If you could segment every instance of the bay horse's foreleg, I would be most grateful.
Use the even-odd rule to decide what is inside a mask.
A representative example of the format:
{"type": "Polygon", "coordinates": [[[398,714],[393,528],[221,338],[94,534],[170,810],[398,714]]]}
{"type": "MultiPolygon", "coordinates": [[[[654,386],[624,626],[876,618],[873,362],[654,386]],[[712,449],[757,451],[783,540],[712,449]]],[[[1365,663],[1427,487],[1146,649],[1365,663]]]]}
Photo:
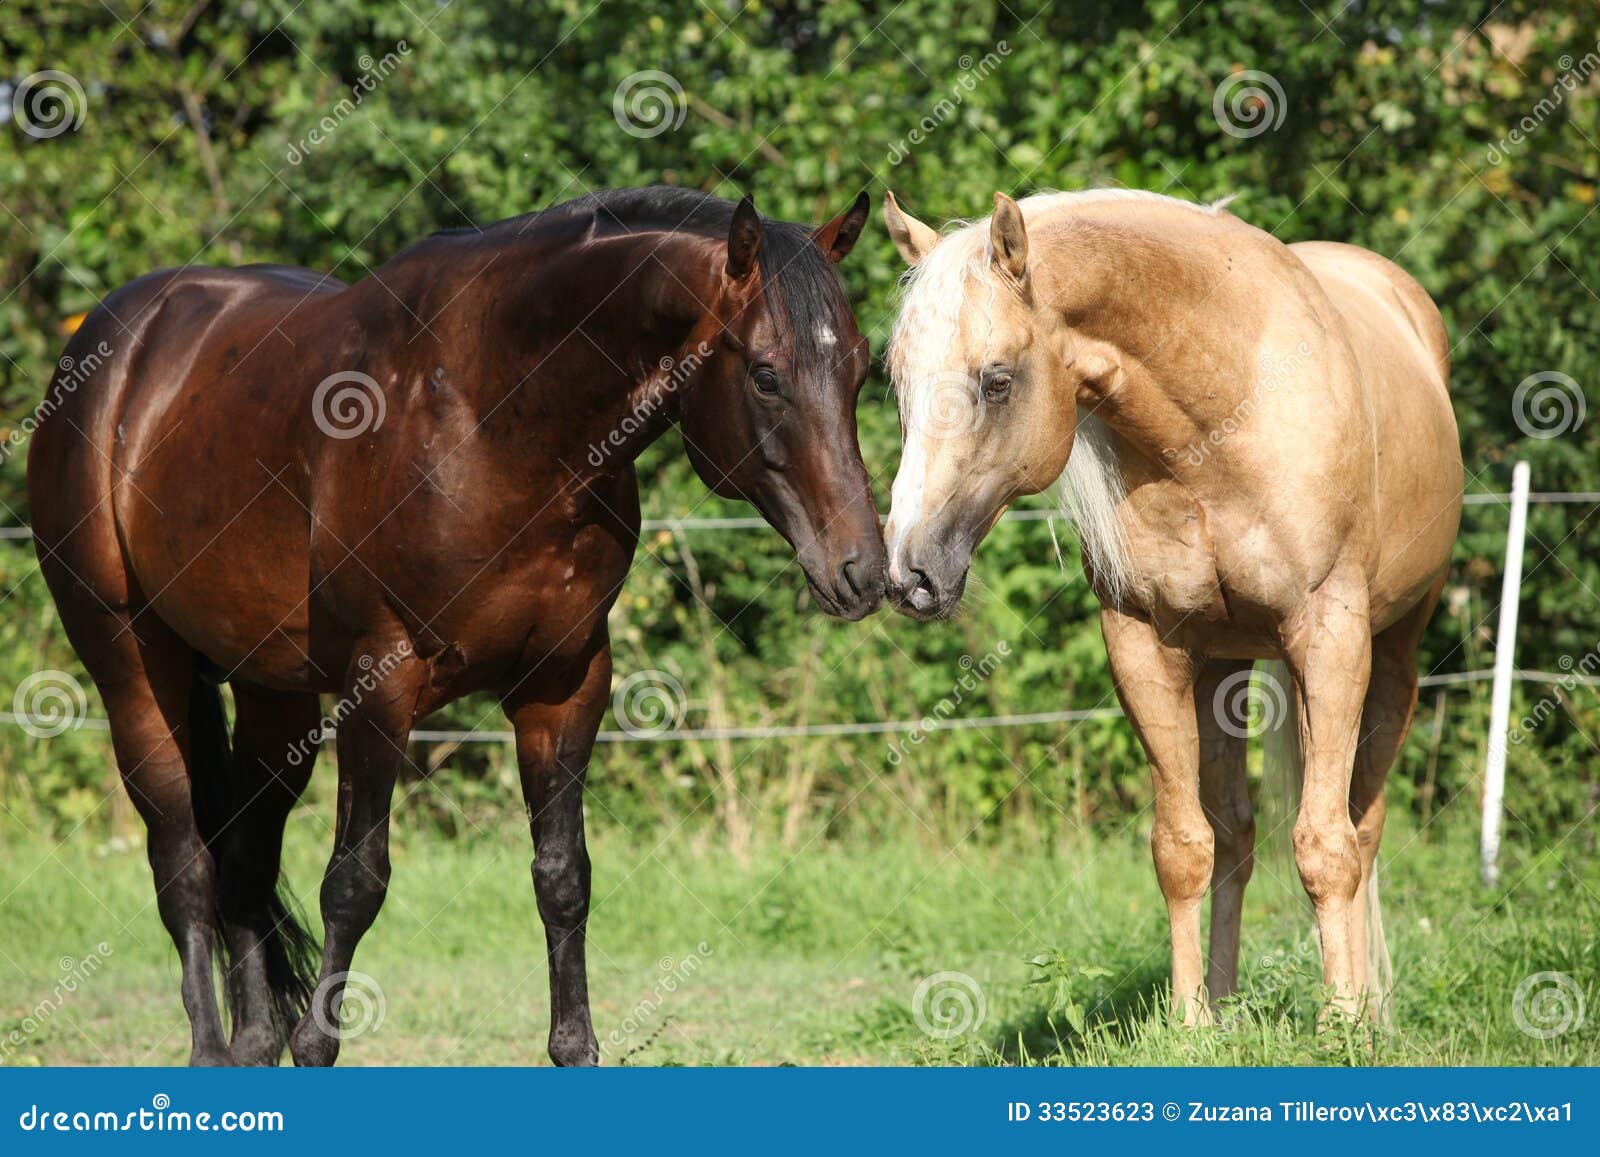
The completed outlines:
{"type": "Polygon", "coordinates": [[[506,710],[515,731],[521,780],[535,851],[532,872],[537,904],[546,935],[551,997],[550,1058],[558,1065],[597,1065],[598,1047],[591,1021],[586,976],[586,924],[590,899],[590,865],[585,843],[582,797],[588,761],[610,691],[611,661],[609,642],[602,636],[592,651],[563,677],[531,680],[506,699],[506,710]]]}
{"type": "Polygon", "coordinates": [[[218,840],[219,913],[232,962],[228,978],[233,1017],[230,1051],[237,1065],[277,1065],[287,1041],[287,1034],[304,1012],[311,982],[308,958],[315,946],[277,895],[282,841],[287,816],[309,780],[318,748],[322,716],[317,695],[276,691],[235,680],[233,684],[235,707],[231,793],[239,805],[218,840]]]}
{"type": "Polygon", "coordinates": [[[1194,694],[1199,740],[1199,778],[1201,802],[1213,831],[1214,859],[1211,881],[1210,931],[1206,985],[1208,999],[1214,1001],[1233,995],[1237,989],[1242,904],[1246,887],[1252,875],[1255,827],[1246,775],[1246,721],[1230,717],[1230,709],[1245,697],[1234,695],[1233,689],[1252,667],[1249,661],[1209,660],[1200,669],[1194,694]]]}
{"type": "Polygon", "coordinates": [[[1200,926],[1201,903],[1213,875],[1213,830],[1199,799],[1199,741],[1194,690],[1197,663],[1187,651],[1164,643],[1150,624],[1108,608],[1102,610],[1101,623],[1118,697],[1149,758],[1154,782],[1154,815],[1152,847],[1159,883],[1168,908],[1172,953],[1173,1010],[1191,1025],[1211,1019],[1204,992],[1200,926]]]}
{"type": "Polygon", "coordinates": [[[1376,889],[1376,862],[1386,814],[1384,784],[1411,727],[1418,693],[1417,647],[1443,587],[1442,579],[1416,607],[1373,639],[1371,676],[1364,703],[1350,793],[1350,817],[1355,825],[1362,864],[1362,875],[1352,914],[1353,951],[1357,993],[1364,999],[1368,1016],[1378,1018],[1388,985],[1388,952],[1382,940],[1382,924],[1376,900],[1369,903],[1369,891],[1376,889]]]}
{"type": "Polygon", "coordinates": [[[392,796],[427,669],[404,640],[373,641],[361,648],[346,677],[344,692],[334,714],[339,717],[336,742],[339,783],[335,844],[320,890],[324,932],[323,960],[310,1007],[291,1034],[290,1047],[296,1065],[331,1065],[338,1055],[340,1005],[355,949],[382,907],[390,875],[388,836],[392,796]]]}
{"type": "Polygon", "coordinates": [[[1312,595],[1284,633],[1284,657],[1297,686],[1304,782],[1300,810],[1292,833],[1296,863],[1305,888],[1314,906],[1321,947],[1324,983],[1336,1009],[1354,1015],[1359,1005],[1353,922],[1360,915],[1354,907],[1362,876],[1362,859],[1350,808],[1350,792],[1363,703],[1367,692],[1373,655],[1364,576],[1335,573],[1312,595]]]}

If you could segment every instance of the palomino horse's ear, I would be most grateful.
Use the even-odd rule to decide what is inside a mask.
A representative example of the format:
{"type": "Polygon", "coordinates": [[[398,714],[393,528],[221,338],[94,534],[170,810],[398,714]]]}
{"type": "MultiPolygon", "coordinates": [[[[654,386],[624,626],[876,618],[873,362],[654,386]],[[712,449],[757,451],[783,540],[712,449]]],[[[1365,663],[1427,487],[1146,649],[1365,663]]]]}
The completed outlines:
{"type": "Polygon", "coordinates": [[[884,216],[887,229],[899,253],[908,265],[915,266],[939,243],[939,236],[935,230],[901,210],[892,192],[885,192],[884,216]]]}
{"type": "Polygon", "coordinates": [[[854,201],[849,209],[815,231],[812,237],[831,262],[838,263],[853,249],[863,229],[869,213],[869,199],[864,189],[854,201]]]}
{"type": "Polygon", "coordinates": [[[762,231],[759,215],[750,196],[746,195],[737,205],[731,221],[727,245],[727,274],[730,279],[740,281],[749,276],[756,266],[762,231]]]}
{"type": "Polygon", "coordinates": [[[995,195],[995,208],[991,221],[991,248],[993,262],[1017,281],[1021,281],[1026,273],[1028,244],[1025,226],[1020,208],[1014,200],[998,191],[995,195]]]}

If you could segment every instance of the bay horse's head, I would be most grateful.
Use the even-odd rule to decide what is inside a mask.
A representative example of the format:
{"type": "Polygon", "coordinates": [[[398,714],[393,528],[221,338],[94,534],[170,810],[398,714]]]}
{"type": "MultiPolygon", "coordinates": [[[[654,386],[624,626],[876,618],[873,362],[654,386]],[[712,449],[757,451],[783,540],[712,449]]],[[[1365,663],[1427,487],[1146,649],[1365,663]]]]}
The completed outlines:
{"type": "MultiPolygon", "coordinates": [[[[889,366],[900,404],[903,446],[887,527],[888,595],[900,611],[918,619],[937,619],[952,614],[961,601],[974,549],[1016,497],[1042,492],[1056,482],[1072,458],[1074,470],[1095,468],[1095,445],[1072,457],[1078,430],[1076,396],[1096,356],[1090,347],[1074,342],[1061,317],[1042,300],[1029,259],[1028,236],[1021,208],[1010,198],[997,192],[994,215],[944,236],[902,211],[890,193],[885,202],[886,225],[897,248],[912,269],[889,349],[889,366]]],[[[1087,540],[1112,509],[1079,511],[1075,512],[1087,540]]],[[[1090,504],[1104,487],[1088,487],[1090,504]]]]}
{"type": "Polygon", "coordinates": [[[865,223],[869,204],[864,192],[847,211],[816,230],[762,218],[747,197],[734,209],[728,225],[725,255],[718,246],[711,259],[719,266],[711,311],[717,332],[708,345],[714,350],[681,402],[679,421],[690,459],[702,479],[716,494],[748,500],[793,547],[815,598],[827,613],[854,621],[876,610],[883,597],[885,557],[879,521],[858,445],[856,419],[857,396],[870,366],[870,354],[833,267],[851,251],[865,223]]]}

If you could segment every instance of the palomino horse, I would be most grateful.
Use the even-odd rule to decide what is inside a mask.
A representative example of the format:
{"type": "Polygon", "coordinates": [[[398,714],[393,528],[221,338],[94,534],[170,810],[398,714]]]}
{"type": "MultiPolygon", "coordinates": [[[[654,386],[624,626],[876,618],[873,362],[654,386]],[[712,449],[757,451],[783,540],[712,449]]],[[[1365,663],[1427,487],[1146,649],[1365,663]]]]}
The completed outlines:
{"type": "Polygon", "coordinates": [[[1381,982],[1367,967],[1367,943],[1383,959],[1374,864],[1384,820],[1383,782],[1408,730],[1416,700],[1418,639],[1440,593],[1457,529],[1463,474],[1447,383],[1449,346],[1437,308],[1409,276],[1381,257],[1343,244],[1283,244],[1221,210],[1128,190],[996,199],[993,217],[942,236],[886,201],[887,228],[911,270],[889,357],[901,404],[904,448],[887,529],[890,598],[909,616],[930,620],[951,614],[961,598],[973,550],[1011,501],[1065,479],[1119,697],[1149,757],[1155,782],[1152,852],[1170,920],[1174,1006],[1192,1023],[1236,989],[1241,905],[1255,843],[1237,694],[1257,659],[1285,663],[1294,703],[1304,789],[1292,840],[1299,873],[1314,905],[1331,1007],[1355,1012],[1381,982]],[[1200,904],[1212,887],[1209,967],[1202,967],[1200,904]]]}
{"type": "Polygon", "coordinates": [[[161,917],[179,949],[194,1063],[276,1063],[287,1039],[297,1064],[331,1064],[338,1052],[339,1006],[357,942],[379,913],[389,876],[389,807],[412,723],[468,691],[495,692],[512,722],[535,851],[532,879],[547,940],[552,1007],[549,1053],[558,1064],[596,1063],[584,964],[590,877],[580,801],[587,762],[612,687],[607,615],[635,554],[640,514],[633,459],[676,418],[695,469],[716,493],[749,499],[794,547],[816,601],[831,614],[857,620],[880,604],[884,556],[878,519],[857,444],[854,405],[870,359],[832,265],[850,252],[868,215],[866,198],[815,232],[691,190],[603,191],[534,215],[425,239],[354,285],[298,268],[188,269],[151,274],[112,294],[71,340],[68,357],[106,342],[115,352],[60,403],[32,439],[29,486],[41,564],[69,635],[104,698],[122,778],[145,821],[161,917]],[[326,941],[316,985],[301,969],[310,945],[275,894],[284,820],[307,781],[321,719],[318,692],[337,692],[338,828],[321,895],[326,941]],[[212,979],[212,936],[222,945],[233,1009],[232,1042],[224,1040],[212,979]],[[238,713],[230,746],[216,683],[231,681],[238,713]]]}

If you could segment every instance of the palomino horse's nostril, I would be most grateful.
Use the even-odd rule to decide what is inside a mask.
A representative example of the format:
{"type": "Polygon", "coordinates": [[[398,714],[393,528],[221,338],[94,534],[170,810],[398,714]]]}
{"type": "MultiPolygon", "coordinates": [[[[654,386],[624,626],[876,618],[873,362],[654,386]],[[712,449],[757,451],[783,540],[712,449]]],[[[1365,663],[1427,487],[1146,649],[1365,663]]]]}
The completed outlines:
{"type": "Polygon", "coordinates": [[[913,568],[910,573],[909,592],[905,600],[912,608],[920,613],[931,613],[938,606],[938,601],[936,589],[926,573],[913,568]]]}

